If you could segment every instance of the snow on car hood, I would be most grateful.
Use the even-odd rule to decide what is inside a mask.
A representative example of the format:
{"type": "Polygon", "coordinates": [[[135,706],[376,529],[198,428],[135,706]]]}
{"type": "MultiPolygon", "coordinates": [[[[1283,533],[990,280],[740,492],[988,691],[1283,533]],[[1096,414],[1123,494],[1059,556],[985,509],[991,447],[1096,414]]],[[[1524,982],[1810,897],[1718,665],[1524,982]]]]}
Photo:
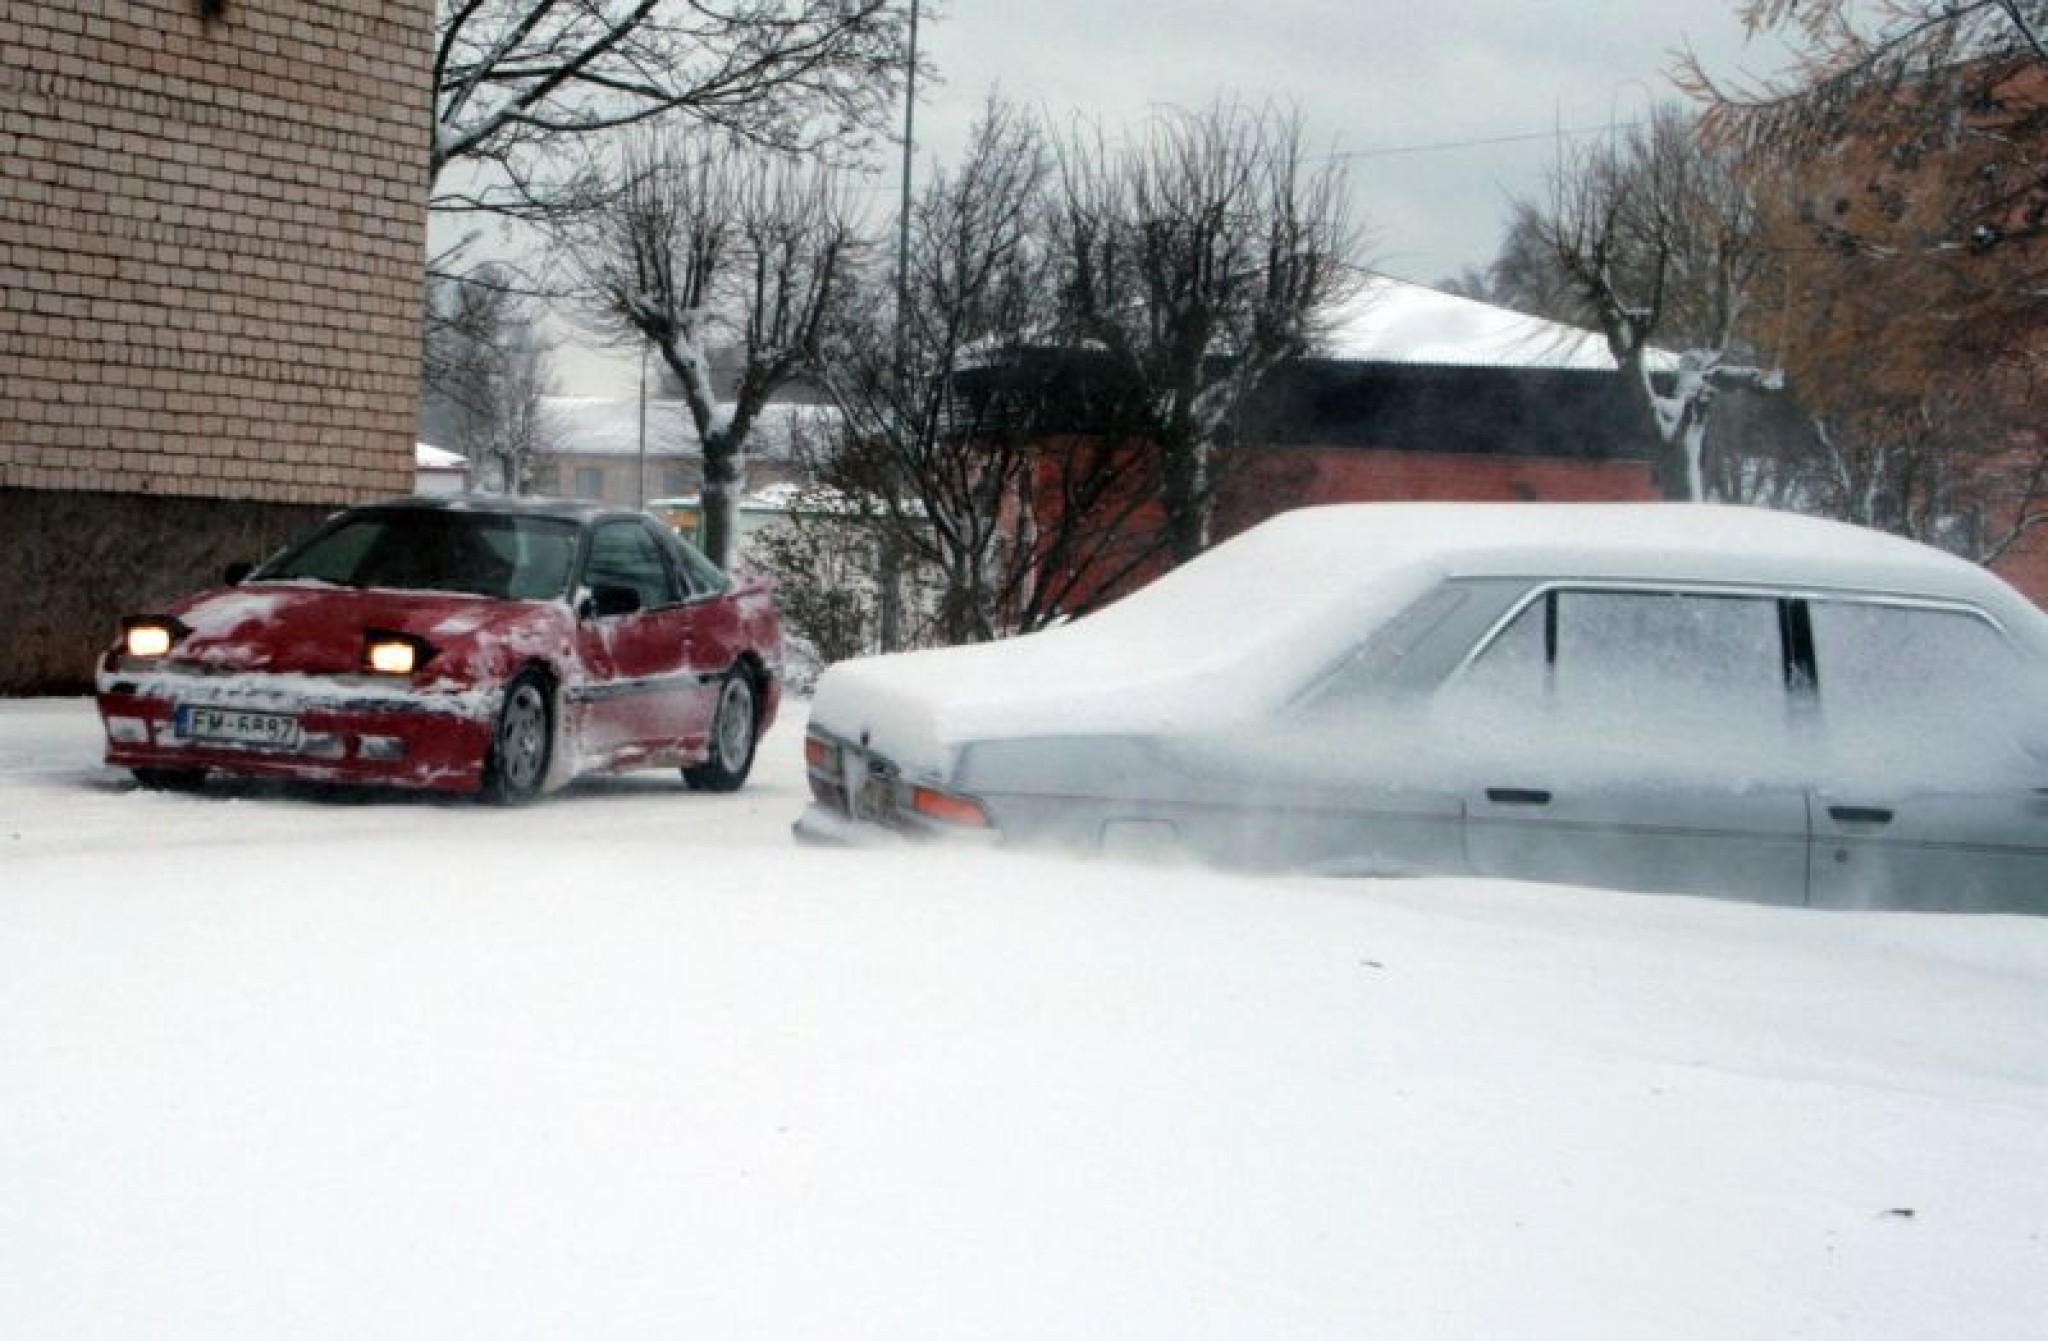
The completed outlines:
{"type": "Polygon", "coordinates": [[[314,585],[264,584],[203,594],[173,608],[173,612],[191,631],[175,650],[174,663],[217,672],[344,674],[359,670],[365,631],[372,629],[415,635],[447,652],[480,650],[501,639],[516,639],[520,630],[533,622],[534,605],[459,594],[369,591],[314,585]]]}
{"type": "Polygon", "coordinates": [[[842,738],[859,741],[915,774],[943,777],[964,742],[1037,735],[1158,734],[1222,729],[1284,702],[1442,576],[1440,568],[1427,562],[1390,561],[1366,584],[1352,573],[1255,530],[1095,614],[1053,630],[990,644],[879,656],[836,664],[821,677],[810,721],[842,738]]]}

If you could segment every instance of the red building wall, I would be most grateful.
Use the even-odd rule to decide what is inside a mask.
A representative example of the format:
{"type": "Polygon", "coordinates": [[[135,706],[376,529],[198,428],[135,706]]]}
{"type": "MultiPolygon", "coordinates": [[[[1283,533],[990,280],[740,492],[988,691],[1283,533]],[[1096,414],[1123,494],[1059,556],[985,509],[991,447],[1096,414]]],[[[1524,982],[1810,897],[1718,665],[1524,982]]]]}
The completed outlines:
{"type": "MultiPolygon", "coordinates": [[[[1659,497],[1648,460],[1588,460],[1312,446],[1259,448],[1223,457],[1212,533],[1220,541],[1285,511],[1323,504],[1378,501],[1559,502],[1654,501],[1659,497]]],[[[1159,505],[1148,498],[1134,501],[1127,492],[1103,500],[1107,515],[1115,515],[1118,534],[1093,550],[1094,566],[1082,573],[1041,573],[1040,581],[1058,584],[1064,609],[1087,609],[1141,586],[1170,566],[1162,552],[1132,560],[1153,547],[1164,520],[1159,505]]],[[[1035,506],[1041,525],[1049,527],[1065,505],[1057,480],[1074,468],[1075,454],[1106,469],[1144,448],[1107,449],[1086,439],[1064,438],[1053,441],[1040,461],[1035,506]]],[[[1152,477],[1143,470],[1127,470],[1130,486],[1149,491],[1152,477]]]]}
{"type": "Polygon", "coordinates": [[[1989,566],[1993,571],[2020,590],[2038,605],[2048,607],[2048,527],[2039,527],[2023,536],[2010,551],[1989,566]]]}
{"type": "Polygon", "coordinates": [[[1536,457],[1512,457],[1349,448],[1262,448],[1246,469],[1226,479],[1220,491],[1216,525],[1218,536],[1232,535],[1282,511],[1315,504],[1376,501],[1564,502],[1655,501],[1659,496],[1648,460],[1591,461],[1536,457]]]}

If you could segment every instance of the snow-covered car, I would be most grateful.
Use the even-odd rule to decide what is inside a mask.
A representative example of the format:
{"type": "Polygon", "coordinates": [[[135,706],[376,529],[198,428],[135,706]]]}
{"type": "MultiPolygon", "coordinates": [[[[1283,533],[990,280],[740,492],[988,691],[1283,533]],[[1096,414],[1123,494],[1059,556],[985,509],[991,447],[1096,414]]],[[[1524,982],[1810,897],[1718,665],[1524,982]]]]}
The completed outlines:
{"type": "Polygon", "coordinates": [[[817,690],[805,741],[812,804],[797,824],[798,837],[825,842],[939,836],[1099,850],[1185,854],[1226,865],[1336,873],[1489,875],[1832,906],[2048,910],[2048,617],[1987,571],[1916,543],[1845,525],[1753,509],[1704,505],[1368,504],[1308,509],[1274,518],[1090,618],[1011,642],[856,660],[828,669],[817,690]]]}
{"type": "Polygon", "coordinates": [[[767,583],[734,580],[648,515],[587,504],[472,498],[416,498],[347,509],[245,576],[156,612],[129,617],[98,668],[97,690],[110,764],[128,767],[149,787],[187,788],[213,774],[480,793],[497,802],[521,802],[583,773],[678,765],[691,787],[721,792],[741,787],[779,704],[782,660],[780,620],[767,583]]]}

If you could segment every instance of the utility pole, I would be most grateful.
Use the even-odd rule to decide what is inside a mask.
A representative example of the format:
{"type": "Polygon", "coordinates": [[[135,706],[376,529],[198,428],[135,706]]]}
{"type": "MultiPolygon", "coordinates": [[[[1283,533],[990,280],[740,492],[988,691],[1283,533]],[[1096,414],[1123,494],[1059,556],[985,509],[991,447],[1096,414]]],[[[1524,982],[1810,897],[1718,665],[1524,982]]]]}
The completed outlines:
{"type": "Polygon", "coordinates": [[[647,454],[647,381],[648,347],[643,339],[640,354],[638,405],[638,439],[637,484],[638,506],[644,510],[648,500],[646,476],[647,454]]]}
{"type": "MultiPolygon", "coordinates": [[[[911,0],[902,159],[897,268],[897,304],[895,318],[897,413],[901,416],[907,407],[908,362],[909,252],[913,170],[915,155],[914,122],[917,81],[919,0],[911,0]]],[[[902,642],[900,574],[893,535],[884,530],[878,555],[880,640],[882,652],[896,651],[902,642]]]]}

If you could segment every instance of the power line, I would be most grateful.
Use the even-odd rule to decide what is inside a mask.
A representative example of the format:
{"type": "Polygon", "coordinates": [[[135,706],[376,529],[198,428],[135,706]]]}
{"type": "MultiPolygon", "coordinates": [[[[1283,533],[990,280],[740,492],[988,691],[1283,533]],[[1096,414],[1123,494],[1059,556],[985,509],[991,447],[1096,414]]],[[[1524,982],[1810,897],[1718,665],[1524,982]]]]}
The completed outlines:
{"type": "Polygon", "coordinates": [[[1540,132],[1528,132],[1508,135],[1334,152],[1316,157],[1331,160],[1346,160],[1419,154],[1580,136],[1640,128],[1647,123],[1637,120],[1540,132]]]}
{"type": "MultiPolygon", "coordinates": [[[[1649,124],[1641,119],[1554,130],[1353,150],[1343,150],[1304,156],[1311,161],[1352,160],[1403,156],[1567,138],[1638,129],[1649,124]]],[[[892,184],[878,180],[854,183],[849,189],[859,194],[877,194],[895,188],[892,184]]],[[[878,168],[862,175],[878,179],[882,173],[878,168]]]]}

